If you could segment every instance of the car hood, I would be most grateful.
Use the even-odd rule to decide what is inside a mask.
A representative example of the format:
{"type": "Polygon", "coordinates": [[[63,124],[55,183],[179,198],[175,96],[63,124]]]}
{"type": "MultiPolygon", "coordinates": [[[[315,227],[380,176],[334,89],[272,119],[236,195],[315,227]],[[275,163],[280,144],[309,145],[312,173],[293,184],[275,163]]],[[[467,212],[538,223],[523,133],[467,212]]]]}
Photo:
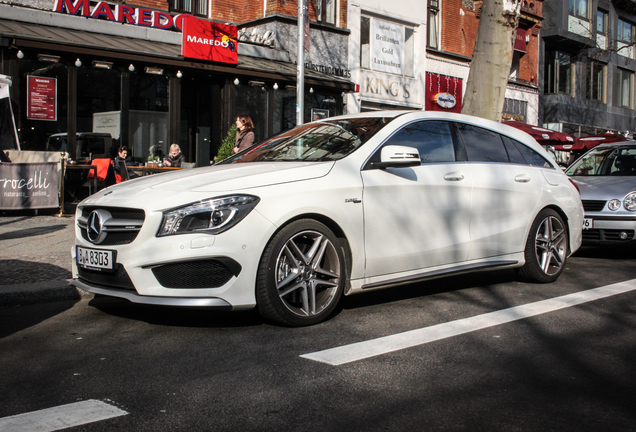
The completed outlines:
{"type": "MultiPolygon", "coordinates": [[[[322,177],[328,174],[335,162],[259,162],[221,165],[150,175],[124,182],[101,191],[84,200],[83,205],[129,205],[132,201],[139,205],[146,205],[148,201],[159,202],[163,204],[179,201],[179,197],[189,199],[202,194],[209,194],[226,193],[248,189],[312,179],[322,177]]],[[[133,171],[134,167],[130,167],[129,171],[133,171]]]]}
{"type": "Polygon", "coordinates": [[[636,177],[606,176],[572,176],[571,178],[580,188],[582,200],[598,200],[621,199],[630,192],[636,191],[636,177]]]}

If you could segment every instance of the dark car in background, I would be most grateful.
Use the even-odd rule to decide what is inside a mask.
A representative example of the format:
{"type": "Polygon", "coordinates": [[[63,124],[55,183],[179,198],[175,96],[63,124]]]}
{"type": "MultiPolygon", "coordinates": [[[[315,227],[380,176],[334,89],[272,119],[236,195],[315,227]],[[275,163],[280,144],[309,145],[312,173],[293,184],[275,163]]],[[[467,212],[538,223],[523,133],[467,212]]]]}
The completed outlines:
{"type": "MultiPolygon", "coordinates": [[[[102,155],[107,154],[113,145],[113,139],[109,133],[80,132],[76,134],[76,145],[75,158],[78,160],[89,160],[92,155],[102,155]]],[[[52,134],[48,139],[46,149],[48,151],[53,151],[68,152],[68,133],[52,134]]]]}
{"type": "Polygon", "coordinates": [[[583,244],[616,244],[633,242],[635,238],[636,226],[636,141],[625,141],[608,144],[604,144],[594,148],[586,153],[566,170],[566,174],[579,186],[585,213],[583,225],[583,244]]]}

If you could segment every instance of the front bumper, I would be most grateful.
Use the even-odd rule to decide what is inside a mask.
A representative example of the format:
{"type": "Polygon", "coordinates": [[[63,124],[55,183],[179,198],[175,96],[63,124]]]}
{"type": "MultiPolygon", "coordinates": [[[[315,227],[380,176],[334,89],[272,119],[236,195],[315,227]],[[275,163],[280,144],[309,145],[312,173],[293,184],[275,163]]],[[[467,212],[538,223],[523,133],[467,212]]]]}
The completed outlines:
{"type": "Polygon", "coordinates": [[[257,212],[253,210],[240,224],[219,235],[190,234],[156,237],[157,228],[161,221],[161,212],[148,212],[136,238],[126,244],[94,244],[87,240],[80,227],[76,226],[76,246],[93,249],[114,251],[115,263],[113,271],[97,271],[79,268],[77,262],[77,248],[72,249],[73,285],[88,292],[126,299],[136,303],[190,307],[204,307],[233,310],[251,309],[256,305],[255,288],[256,275],[261,255],[267,240],[275,230],[274,226],[257,212]]]}
{"type": "Polygon", "coordinates": [[[636,217],[627,217],[623,216],[615,217],[601,216],[593,214],[586,214],[584,218],[593,220],[593,226],[589,229],[583,229],[583,244],[622,244],[629,243],[636,240],[636,217]]]}

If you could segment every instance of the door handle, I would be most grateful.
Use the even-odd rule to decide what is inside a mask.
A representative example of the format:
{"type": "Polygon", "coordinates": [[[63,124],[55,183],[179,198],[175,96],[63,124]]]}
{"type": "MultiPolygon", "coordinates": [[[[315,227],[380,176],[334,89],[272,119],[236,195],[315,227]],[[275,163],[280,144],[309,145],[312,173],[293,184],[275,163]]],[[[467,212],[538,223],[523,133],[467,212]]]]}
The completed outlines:
{"type": "Polygon", "coordinates": [[[464,175],[460,172],[450,172],[452,173],[447,173],[444,177],[445,180],[450,181],[460,181],[464,179],[464,175]]]}
{"type": "Polygon", "coordinates": [[[520,174],[515,177],[515,181],[521,183],[526,183],[530,182],[531,178],[528,175],[524,174],[520,174]]]}

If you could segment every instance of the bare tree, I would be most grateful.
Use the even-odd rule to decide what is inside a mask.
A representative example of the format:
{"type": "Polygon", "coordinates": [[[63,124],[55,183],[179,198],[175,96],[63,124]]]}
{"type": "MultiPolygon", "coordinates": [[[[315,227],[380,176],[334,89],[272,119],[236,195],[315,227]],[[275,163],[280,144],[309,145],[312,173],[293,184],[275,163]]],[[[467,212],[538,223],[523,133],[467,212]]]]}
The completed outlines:
{"type": "Polygon", "coordinates": [[[462,113],[478,116],[500,122],[512,62],[514,41],[519,20],[522,0],[484,0],[466,89],[462,113]]]}

